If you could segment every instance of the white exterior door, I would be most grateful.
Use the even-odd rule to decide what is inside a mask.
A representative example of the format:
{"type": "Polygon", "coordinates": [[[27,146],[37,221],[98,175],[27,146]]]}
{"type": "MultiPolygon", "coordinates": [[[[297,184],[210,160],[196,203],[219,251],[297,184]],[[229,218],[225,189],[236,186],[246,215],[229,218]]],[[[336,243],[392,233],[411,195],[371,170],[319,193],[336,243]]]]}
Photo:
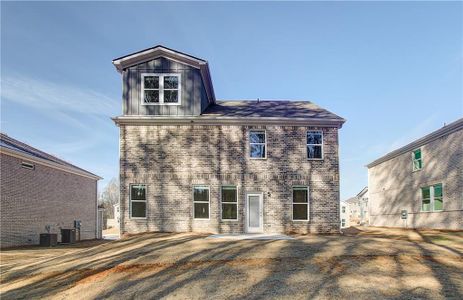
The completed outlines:
{"type": "Polygon", "coordinates": [[[263,233],[263,197],[261,193],[250,193],[246,195],[246,208],[247,206],[246,213],[246,231],[249,233],[263,233]]]}

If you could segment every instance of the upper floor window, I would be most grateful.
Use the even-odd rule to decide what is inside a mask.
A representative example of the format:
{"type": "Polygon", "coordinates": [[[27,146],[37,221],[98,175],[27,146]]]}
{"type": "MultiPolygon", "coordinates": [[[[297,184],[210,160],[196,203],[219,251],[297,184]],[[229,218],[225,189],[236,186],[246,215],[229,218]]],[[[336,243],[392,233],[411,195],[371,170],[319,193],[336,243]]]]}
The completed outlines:
{"type": "Polygon", "coordinates": [[[443,191],[442,184],[440,183],[432,186],[423,187],[421,190],[422,197],[422,201],[421,210],[424,211],[439,211],[443,210],[443,191]]]}
{"type": "Polygon", "coordinates": [[[422,169],[423,165],[423,163],[421,149],[416,149],[418,150],[413,151],[412,155],[413,167],[413,171],[416,171],[422,169]]]}
{"type": "Polygon", "coordinates": [[[342,209],[342,213],[345,213],[346,211],[346,207],[343,206],[342,209]]]}
{"type": "Polygon", "coordinates": [[[180,74],[163,73],[157,74],[148,73],[144,73],[140,76],[142,76],[141,92],[142,100],[142,104],[147,105],[180,105],[181,79],[180,74]]]}
{"type": "Polygon", "coordinates": [[[323,135],[322,131],[308,131],[307,134],[307,158],[310,159],[323,159],[323,135]]]}
{"type": "Polygon", "coordinates": [[[251,131],[250,132],[250,157],[253,158],[266,158],[266,132],[262,130],[253,130],[251,131]]]}

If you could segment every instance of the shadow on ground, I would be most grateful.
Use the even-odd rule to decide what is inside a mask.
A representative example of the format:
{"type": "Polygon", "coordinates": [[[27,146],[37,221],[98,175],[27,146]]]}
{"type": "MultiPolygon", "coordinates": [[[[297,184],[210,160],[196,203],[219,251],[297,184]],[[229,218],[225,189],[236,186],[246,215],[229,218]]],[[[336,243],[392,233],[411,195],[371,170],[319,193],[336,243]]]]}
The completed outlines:
{"type": "Polygon", "coordinates": [[[2,252],[2,270],[0,290],[2,299],[35,298],[97,299],[104,298],[194,298],[288,298],[305,299],[346,298],[355,295],[359,299],[384,298],[461,299],[463,294],[463,268],[462,253],[463,237],[461,232],[409,231],[397,231],[381,228],[351,228],[341,236],[298,235],[292,240],[233,240],[205,239],[205,235],[155,233],[138,235],[85,248],[64,250],[60,249],[47,250],[43,249],[27,250],[27,256],[21,248],[2,252]],[[33,255],[35,260],[25,259],[33,255]]]}

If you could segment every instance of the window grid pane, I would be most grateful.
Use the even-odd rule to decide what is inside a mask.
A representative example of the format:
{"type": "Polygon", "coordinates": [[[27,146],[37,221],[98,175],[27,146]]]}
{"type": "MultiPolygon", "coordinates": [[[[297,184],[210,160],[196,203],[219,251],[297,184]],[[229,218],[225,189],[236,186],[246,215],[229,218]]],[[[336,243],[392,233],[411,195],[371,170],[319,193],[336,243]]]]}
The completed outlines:
{"type": "Polygon", "coordinates": [[[307,189],[293,189],[293,202],[296,203],[307,203],[308,201],[308,193],[307,189]]]}
{"type": "Polygon", "coordinates": [[[236,188],[232,187],[227,188],[223,187],[222,188],[222,202],[237,202],[237,197],[236,188]]]}
{"type": "Polygon", "coordinates": [[[295,204],[297,203],[293,204],[293,220],[308,220],[308,212],[307,214],[308,209],[307,208],[308,204],[295,204]]]}
{"type": "Polygon", "coordinates": [[[237,218],[237,204],[235,203],[222,203],[222,219],[227,220],[227,219],[231,219],[236,220],[237,218]]]}
{"type": "Polygon", "coordinates": [[[442,197],[435,197],[434,200],[434,210],[443,210],[443,202],[442,197]]]}
{"type": "Polygon", "coordinates": [[[144,201],[132,201],[132,217],[139,218],[145,218],[146,216],[146,202],[144,201]]]}
{"type": "Polygon", "coordinates": [[[194,203],[194,218],[199,219],[208,219],[209,217],[209,204],[207,203],[196,203],[198,202],[194,203]]]}
{"type": "Polygon", "coordinates": [[[134,200],[146,200],[146,186],[144,185],[132,185],[131,188],[131,199],[134,200]]]}
{"type": "Polygon", "coordinates": [[[209,188],[205,187],[194,187],[194,202],[209,202],[209,188]]]}

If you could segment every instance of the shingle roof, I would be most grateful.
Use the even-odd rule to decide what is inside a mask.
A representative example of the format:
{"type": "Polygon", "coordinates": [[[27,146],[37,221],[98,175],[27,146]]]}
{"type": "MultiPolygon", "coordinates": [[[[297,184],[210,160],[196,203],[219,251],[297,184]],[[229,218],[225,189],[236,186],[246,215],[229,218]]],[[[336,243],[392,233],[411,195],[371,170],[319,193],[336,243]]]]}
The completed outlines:
{"type": "Polygon", "coordinates": [[[205,60],[194,56],[177,50],[161,45],[156,45],[156,46],[148,48],[138,51],[113,59],[113,61],[121,60],[122,59],[145,52],[156,49],[161,48],[163,48],[182,55],[187,56],[193,59],[199,60],[204,62],[208,62],[205,60]]]}
{"type": "Polygon", "coordinates": [[[325,119],[336,120],[344,124],[345,119],[327,110],[322,108],[315,104],[309,101],[268,100],[251,101],[247,100],[234,100],[232,101],[216,101],[216,103],[209,106],[202,114],[202,116],[213,117],[249,117],[272,118],[289,118],[312,119],[325,119]]]}
{"type": "Polygon", "coordinates": [[[0,148],[5,148],[10,150],[18,154],[25,156],[31,156],[40,159],[69,168],[73,169],[81,173],[84,173],[90,176],[95,177],[101,178],[101,177],[83,169],[47,153],[37,149],[27,144],[21,142],[3,133],[0,133],[0,148]]]}
{"type": "Polygon", "coordinates": [[[461,118],[429,134],[406,145],[383,156],[377,159],[366,166],[368,168],[370,168],[389,160],[410,151],[412,151],[441,137],[463,129],[463,118],[461,118]]]}

